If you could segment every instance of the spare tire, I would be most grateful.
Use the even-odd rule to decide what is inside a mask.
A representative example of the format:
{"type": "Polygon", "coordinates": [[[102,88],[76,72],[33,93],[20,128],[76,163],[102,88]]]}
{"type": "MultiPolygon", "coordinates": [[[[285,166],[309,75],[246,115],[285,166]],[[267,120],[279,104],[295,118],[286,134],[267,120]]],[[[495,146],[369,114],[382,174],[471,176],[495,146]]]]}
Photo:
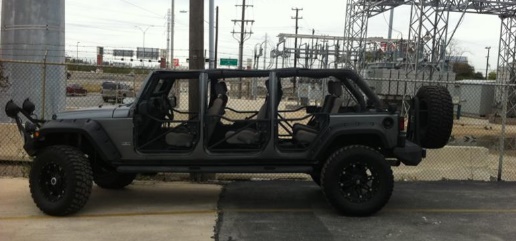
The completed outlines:
{"type": "Polygon", "coordinates": [[[443,86],[422,86],[418,91],[416,95],[418,102],[419,108],[415,109],[415,110],[419,111],[419,117],[414,120],[418,123],[414,127],[419,129],[414,131],[419,132],[419,144],[425,148],[441,148],[446,145],[450,137],[453,125],[453,105],[451,96],[448,90],[443,86]]]}

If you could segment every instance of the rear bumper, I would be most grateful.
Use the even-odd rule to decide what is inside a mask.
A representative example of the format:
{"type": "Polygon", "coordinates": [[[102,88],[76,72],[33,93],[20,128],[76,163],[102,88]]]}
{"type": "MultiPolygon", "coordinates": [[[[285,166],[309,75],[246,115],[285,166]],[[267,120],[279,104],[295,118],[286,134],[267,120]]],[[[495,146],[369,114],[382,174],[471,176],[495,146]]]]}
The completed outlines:
{"type": "Polygon", "coordinates": [[[422,158],[426,157],[426,150],[422,148],[418,145],[413,143],[413,142],[406,140],[405,145],[404,147],[398,147],[394,148],[393,152],[394,156],[404,164],[408,166],[417,166],[422,160],[422,158]]]}

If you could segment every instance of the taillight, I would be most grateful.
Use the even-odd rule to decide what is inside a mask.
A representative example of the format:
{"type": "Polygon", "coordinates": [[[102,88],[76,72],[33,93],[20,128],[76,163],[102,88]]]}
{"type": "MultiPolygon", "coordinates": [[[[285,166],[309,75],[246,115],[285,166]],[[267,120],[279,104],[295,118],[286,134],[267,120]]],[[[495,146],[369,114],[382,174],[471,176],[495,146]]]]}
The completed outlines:
{"type": "Polygon", "coordinates": [[[399,129],[400,131],[404,131],[405,129],[405,118],[400,116],[399,119],[399,129]]]}

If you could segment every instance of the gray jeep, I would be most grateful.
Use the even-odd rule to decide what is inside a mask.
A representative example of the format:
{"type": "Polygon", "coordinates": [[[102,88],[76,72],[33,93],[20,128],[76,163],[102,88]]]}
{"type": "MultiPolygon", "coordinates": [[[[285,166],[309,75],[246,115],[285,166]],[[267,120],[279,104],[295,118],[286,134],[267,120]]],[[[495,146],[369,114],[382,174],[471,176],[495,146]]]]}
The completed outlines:
{"type": "Polygon", "coordinates": [[[101,188],[120,189],[130,184],[137,175],[163,172],[186,173],[307,173],[319,185],[328,201],[339,213],[354,216],[368,216],[380,210],[388,201],[392,193],[394,184],[391,166],[403,165],[416,166],[425,156],[425,148],[441,148],[448,142],[453,123],[451,98],[446,88],[439,86],[422,86],[412,101],[407,120],[401,116],[395,105],[384,105],[355,71],[342,69],[278,69],[265,71],[251,70],[153,71],[142,85],[133,103],[110,108],[61,112],[53,116],[51,120],[39,120],[34,118],[35,105],[27,99],[20,107],[10,100],[5,107],[6,114],[15,120],[24,138],[24,150],[34,158],[29,179],[32,198],[41,210],[50,215],[62,216],[77,212],[87,203],[94,182],[101,188]],[[300,105],[295,93],[307,86],[310,93],[321,92],[321,98],[305,99],[300,105]]]}

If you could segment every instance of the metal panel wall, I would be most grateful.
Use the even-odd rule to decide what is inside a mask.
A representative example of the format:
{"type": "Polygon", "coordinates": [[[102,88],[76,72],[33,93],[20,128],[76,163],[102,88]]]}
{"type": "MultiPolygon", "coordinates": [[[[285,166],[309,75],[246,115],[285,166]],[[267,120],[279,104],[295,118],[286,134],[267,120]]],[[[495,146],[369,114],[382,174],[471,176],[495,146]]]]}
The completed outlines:
{"type": "MultiPolygon", "coordinates": [[[[64,63],[65,59],[65,0],[57,0],[33,1],[27,0],[2,0],[1,53],[2,59],[49,63],[64,63]]],[[[58,98],[64,96],[65,82],[62,77],[66,75],[65,65],[53,65],[51,70],[40,66],[23,64],[15,62],[4,63],[3,78],[7,80],[8,85],[0,88],[0,104],[2,108],[9,99],[14,98],[20,103],[24,98],[29,97],[36,104],[39,117],[50,117],[51,114],[64,109],[64,98],[58,98]]],[[[4,113],[0,113],[0,121],[8,121],[4,113]]]]}

